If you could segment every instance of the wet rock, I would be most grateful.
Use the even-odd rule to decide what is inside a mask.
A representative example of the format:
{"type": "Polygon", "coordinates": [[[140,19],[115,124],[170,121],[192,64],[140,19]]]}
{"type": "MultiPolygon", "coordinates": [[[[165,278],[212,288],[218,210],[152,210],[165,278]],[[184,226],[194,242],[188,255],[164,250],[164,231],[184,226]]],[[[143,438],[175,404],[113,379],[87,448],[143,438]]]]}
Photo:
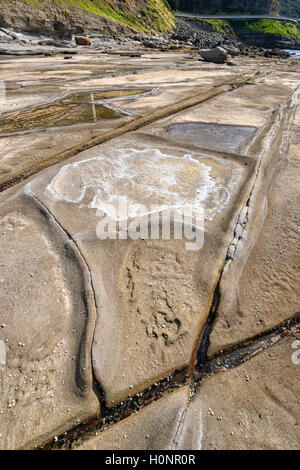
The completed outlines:
{"type": "Polygon", "coordinates": [[[91,44],[91,40],[89,38],[82,36],[76,36],[75,39],[76,44],[79,45],[86,46],[90,46],[91,44]]]}
{"type": "Polygon", "coordinates": [[[257,131],[257,128],[248,126],[233,126],[217,124],[211,124],[188,122],[182,122],[169,125],[164,128],[168,135],[178,140],[197,145],[202,148],[205,148],[221,152],[242,153],[244,148],[250,143],[257,131]]]}
{"type": "Polygon", "coordinates": [[[228,58],[228,54],[227,50],[219,46],[213,49],[203,49],[199,51],[200,56],[207,62],[212,62],[221,64],[222,63],[226,63],[228,58]]]}

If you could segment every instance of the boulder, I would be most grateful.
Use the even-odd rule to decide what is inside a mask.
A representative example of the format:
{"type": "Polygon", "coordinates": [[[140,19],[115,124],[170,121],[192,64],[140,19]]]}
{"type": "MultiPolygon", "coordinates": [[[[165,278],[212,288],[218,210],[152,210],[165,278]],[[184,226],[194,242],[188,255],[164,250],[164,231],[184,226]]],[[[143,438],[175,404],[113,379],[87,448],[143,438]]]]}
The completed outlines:
{"type": "Polygon", "coordinates": [[[76,45],[89,46],[91,45],[91,40],[89,38],[82,36],[76,36],[75,39],[76,45]]]}
{"type": "Polygon", "coordinates": [[[219,46],[213,49],[201,49],[199,52],[200,56],[207,62],[221,63],[225,63],[227,62],[228,54],[227,50],[222,47],[219,46]]]}
{"type": "Polygon", "coordinates": [[[239,48],[232,45],[227,45],[222,47],[226,50],[227,50],[228,54],[231,56],[237,56],[241,55],[241,52],[239,48]]]}

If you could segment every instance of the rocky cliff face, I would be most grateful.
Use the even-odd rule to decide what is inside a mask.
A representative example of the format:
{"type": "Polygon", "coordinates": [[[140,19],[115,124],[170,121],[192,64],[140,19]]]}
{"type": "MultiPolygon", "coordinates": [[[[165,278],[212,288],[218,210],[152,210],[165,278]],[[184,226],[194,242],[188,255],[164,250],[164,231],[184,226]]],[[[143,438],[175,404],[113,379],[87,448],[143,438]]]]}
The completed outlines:
{"type": "Polygon", "coordinates": [[[183,11],[187,11],[205,13],[237,13],[262,14],[275,14],[279,12],[279,4],[277,0],[170,0],[171,7],[183,11]]]}
{"type": "Polygon", "coordinates": [[[83,1],[75,0],[0,0],[0,27],[11,27],[18,31],[48,34],[52,36],[67,37],[72,34],[95,33],[124,34],[134,31],[148,31],[167,32],[172,31],[174,24],[174,18],[165,0],[124,0],[120,1],[106,0],[87,0],[83,1]]]}

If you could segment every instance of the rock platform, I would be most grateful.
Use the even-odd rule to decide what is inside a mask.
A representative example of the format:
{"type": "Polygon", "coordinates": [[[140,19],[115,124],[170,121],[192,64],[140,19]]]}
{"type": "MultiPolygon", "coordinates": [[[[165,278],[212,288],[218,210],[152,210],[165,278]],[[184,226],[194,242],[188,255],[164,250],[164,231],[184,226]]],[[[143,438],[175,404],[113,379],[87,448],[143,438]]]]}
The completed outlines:
{"type": "Polygon", "coordinates": [[[299,64],[289,59],[236,56],[234,66],[199,61],[199,55],[191,51],[165,52],[142,50],[133,55],[131,49],[103,51],[83,47],[66,62],[63,55],[0,58],[0,292],[0,449],[8,449],[240,449],[296,449],[299,445],[299,307],[299,164],[300,149],[299,64]],[[193,225],[201,243],[197,249],[186,249],[191,239],[174,237],[179,219],[171,219],[170,241],[162,237],[160,220],[154,217],[168,208],[203,210],[203,225],[193,225]],[[132,239],[121,223],[134,223],[138,215],[143,217],[143,235],[132,239]],[[117,222],[118,237],[100,237],[106,216],[117,222]],[[122,219],[116,205],[121,198],[129,200],[129,212],[122,219]],[[153,215],[152,228],[157,236],[149,236],[149,216],[153,215]]]}

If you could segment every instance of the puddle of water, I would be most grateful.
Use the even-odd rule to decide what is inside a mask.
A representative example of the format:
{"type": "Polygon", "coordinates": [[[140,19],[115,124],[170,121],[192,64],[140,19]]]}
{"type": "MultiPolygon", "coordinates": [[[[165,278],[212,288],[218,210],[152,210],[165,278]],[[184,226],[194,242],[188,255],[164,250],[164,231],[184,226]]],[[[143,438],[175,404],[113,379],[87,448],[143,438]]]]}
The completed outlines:
{"type": "Polygon", "coordinates": [[[132,97],[142,95],[150,90],[114,90],[91,93],[84,92],[72,94],[53,103],[47,105],[31,107],[22,111],[15,112],[0,118],[0,133],[9,133],[32,130],[38,128],[64,127],[78,124],[93,123],[104,120],[111,120],[118,119],[126,114],[121,111],[112,109],[99,102],[132,97]]]}
{"type": "Polygon", "coordinates": [[[149,89],[123,90],[97,91],[92,93],[93,97],[92,99],[91,97],[91,93],[81,93],[73,94],[67,97],[62,100],[63,103],[80,103],[84,102],[86,103],[91,101],[91,99],[95,101],[99,101],[130,97],[137,96],[151,91],[149,89]]]}
{"type": "Polygon", "coordinates": [[[33,109],[12,113],[7,117],[0,118],[0,133],[9,133],[32,130],[38,128],[44,129],[54,127],[62,127],[72,125],[97,122],[101,120],[109,120],[121,118],[122,114],[114,111],[102,105],[94,104],[87,104],[83,103],[82,105],[72,104],[53,104],[36,107],[33,109]]]}
{"type": "Polygon", "coordinates": [[[241,152],[244,147],[250,143],[257,131],[256,127],[219,124],[197,123],[188,122],[184,123],[177,123],[166,126],[165,131],[172,136],[178,139],[207,149],[224,152],[234,153],[241,152]]]}

